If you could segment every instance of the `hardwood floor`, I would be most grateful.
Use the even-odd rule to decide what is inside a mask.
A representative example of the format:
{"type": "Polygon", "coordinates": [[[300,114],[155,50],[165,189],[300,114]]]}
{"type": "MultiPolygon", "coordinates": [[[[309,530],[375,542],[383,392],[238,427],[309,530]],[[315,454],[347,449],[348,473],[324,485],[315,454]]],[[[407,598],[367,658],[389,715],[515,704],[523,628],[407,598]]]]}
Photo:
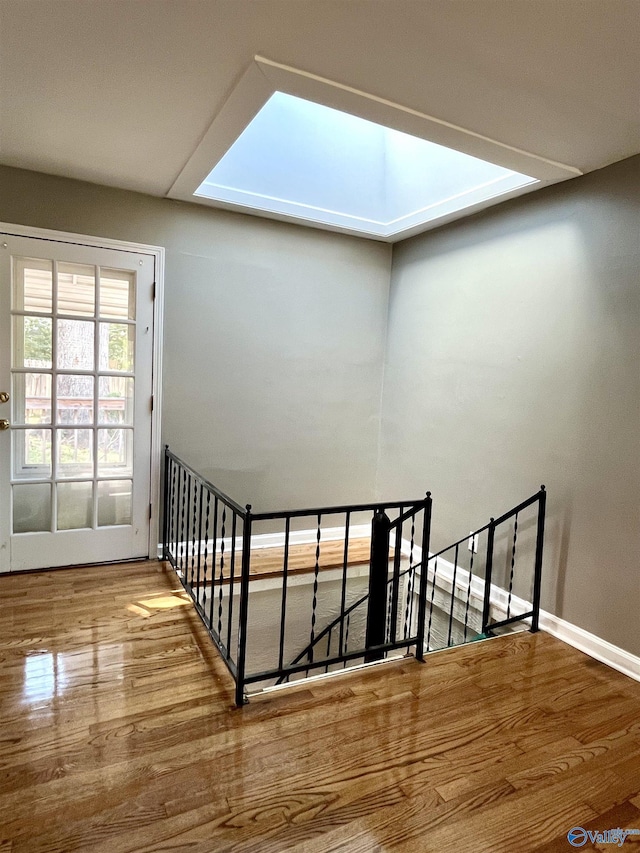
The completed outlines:
{"type": "MultiPolygon", "coordinates": [[[[339,853],[399,852],[548,853],[571,850],[566,833],[577,824],[590,831],[640,827],[640,685],[545,635],[517,634],[430,656],[425,665],[409,660],[272,693],[239,710],[233,707],[233,684],[171,572],[152,562],[0,578],[0,853],[164,851],[199,853],[339,853]]],[[[616,846],[586,843],[581,850],[614,850],[616,846]]],[[[623,847],[640,850],[640,836],[630,836],[623,847]]]]}

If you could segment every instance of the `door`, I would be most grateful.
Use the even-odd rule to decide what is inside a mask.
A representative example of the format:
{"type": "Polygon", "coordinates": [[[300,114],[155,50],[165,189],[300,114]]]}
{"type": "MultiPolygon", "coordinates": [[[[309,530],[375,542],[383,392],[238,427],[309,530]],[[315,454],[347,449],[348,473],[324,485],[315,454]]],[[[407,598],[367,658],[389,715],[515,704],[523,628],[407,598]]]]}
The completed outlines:
{"type": "Polygon", "coordinates": [[[0,234],[0,572],[148,557],[151,444],[154,255],[49,240],[0,234]]]}

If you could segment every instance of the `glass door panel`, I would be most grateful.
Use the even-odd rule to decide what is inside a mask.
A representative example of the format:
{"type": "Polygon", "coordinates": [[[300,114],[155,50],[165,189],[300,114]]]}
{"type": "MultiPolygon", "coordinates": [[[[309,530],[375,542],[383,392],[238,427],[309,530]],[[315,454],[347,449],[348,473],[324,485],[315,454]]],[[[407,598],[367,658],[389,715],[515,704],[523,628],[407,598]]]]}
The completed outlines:
{"type": "MultiPolygon", "coordinates": [[[[12,554],[21,554],[19,568],[87,561],[86,553],[95,561],[141,556],[147,547],[144,535],[149,492],[150,412],[153,304],[152,299],[153,258],[118,251],[39,241],[39,248],[48,248],[52,257],[34,258],[31,252],[12,252],[10,266],[10,338],[11,440],[0,444],[0,455],[10,446],[10,475],[12,554]],[[37,542],[46,549],[52,544],[54,562],[48,563],[46,553],[34,557],[37,542]],[[65,552],[65,544],[77,546],[77,553],[65,552]],[[116,543],[113,553],[103,550],[109,542],[116,543]],[[51,539],[37,539],[48,533],[51,539]]],[[[12,238],[22,248],[31,248],[32,240],[12,238]]]]}

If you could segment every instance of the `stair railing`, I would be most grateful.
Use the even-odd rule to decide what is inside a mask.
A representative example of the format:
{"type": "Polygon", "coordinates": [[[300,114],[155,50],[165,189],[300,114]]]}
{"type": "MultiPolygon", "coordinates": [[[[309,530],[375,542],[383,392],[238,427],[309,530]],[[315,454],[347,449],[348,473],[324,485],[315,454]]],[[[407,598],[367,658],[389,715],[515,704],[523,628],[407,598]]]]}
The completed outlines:
{"type": "MultiPolygon", "coordinates": [[[[506,513],[451,544],[430,555],[428,560],[426,606],[427,622],[423,650],[430,652],[492,636],[497,632],[521,622],[530,622],[530,631],[538,631],[546,498],[546,491],[543,485],[540,491],[506,513]],[[528,547],[533,543],[525,543],[528,567],[519,566],[518,539],[522,534],[523,524],[536,532],[534,548],[528,547]],[[523,587],[530,581],[533,589],[530,602],[515,595],[516,582],[523,587]],[[501,559],[506,578],[495,584],[494,564],[501,559]],[[486,537],[486,548],[478,560],[478,546],[486,537]],[[530,507],[536,515],[523,519],[523,515],[530,507]],[[502,548],[497,546],[502,531],[502,548]],[[505,618],[496,618],[503,611],[505,618]]],[[[421,564],[417,563],[386,580],[387,590],[404,578],[406,589],[403,598],[405,605],[404,639],[410,636],[414,604],[419,603],[414,581],[422,581],[421,564]]],[[[339,626],[348,638],[350,621],[356,611],[369,603],[371,593],[370,589],[344,612],[333,619],[315,639],[314,646],[326,639],[326,657],[330,657],[333,635],[339,626]]],[[[386,629],[388,635],[396,621],[390,598],[387,612],[386,629]]],[[[309,656],[309,644],[292,661],[292,665],[299,664],[309,656]]],[[[384,527],[373,535],[385,537],[384,527]]],[[[375,659],[371,653],[364,660],[375,659]]],[[[374,523],[384,523],[381,518],[374,523]]]]}
{"type": "Polygon", "coordinates": [[[403,539],[402,532],[405,526],[409,532],[409,562],[413,562],[418,530],[428,549],[431,514],[431,496],[428,492],[423,499],[411,501],[363,504],[258,514],[252,514],[253,522],[271,522],[284,527],[284,555],[281,576],[281,597],[278,662],[275,666],[254,671],[244,676],[244,685],[278,683],[303,673],[306,678],[310,673],[365,660],[370,661],[382,660],[391,652],[407,646],[415,648],[418,658],[423,654],[424,642],[426,572],[421,573],[425,580],[418,595],[418,610],[423,612],[410,636],[398,639],[394,616],[390,632],[386,634],[388,611],[397,615],[399,604],[399,580],[401,572],[403,539]],[[290,615],[288,555],[292,522],[312,518],[315,526],[315,561],[313,571],[313,585],[309,584],[310,609],[309,638],[304,659],[288,662],[284,653],[286,625],[290,615]],[[340,626],[339,646],[335,653],[321,654],[316,638],[322,631],[318,629],[319,605],[323,539],[323,520],[330,516],[344,532],[344,551],[340,574],[340,609],[336,618],[340,626]],[[347,647],[347,591],[349,584],[349,564],[350,529],[354,517],[371,516],[370,555],[368,566],[368,602],[367,627],[364,636],[351,641],[351,646],[347,647]],[[392,579],[388,585],[390,535],[395,531],[392,579]],[[375,595],[372,606],[371,592],[373,588],[375,595]]]}
{"type": "Polygon", "coordinates": [[[195,608],[236,683],[242,685],[245,663],[246,609],[247,605],[251,531],[251,506],[242,507],[169,450],[167,445],[165,451],[163,509],[163,559],[171,564],[183,586],[193,601],[195,608]],[[238,601],[237,589],[241,590],[238,601]]]}
{"type": "MultiPolygon", "coordinates": [[[[349,629],[352,615],[369,600],[370,592],[364,594],[331,621],[315,638],[312,644],[307,645],[291,662],[292,667],[310,657],[313,649],[327,639],[325,658],[330,659],[334,631],[340,627],[340,648],[348,649],[349,629]]],[[[404,624],[404,641],[407,645],[407,654],[409,653],[410,643],[408,639],[410,635],[409,627],[412,623],[413,605],[413,598],[410,591],[407,597],[407,606],[404,624]]],[[[389,639],[391,633],[392,609],[389,605],[385,622],[385,638],[389,639]]],[[[399,580],[417,571],[417,566],[413,565],[399,573],[399,580]]],[[[387,591],[395,582],[395,576],[387,579],[387,591]]],[[[278,679],[277,684],[285,682],[289,676],[283,676],[278,679]]],[[[325,663],[325,674],[330,669],[325,663]]],[[[346,666],[345,660],[342,666],[346,666]]]]}
{"type": "Polygon", "coordinates": [[[272,683],[302,672],[306,674],[339,664],[346,665],[359,659],[380,660],[390,652],[406,646],[415,647],[417,657],[423,657],[427,574],[414,566],[419,541],[427,555],[431,517],[431,496],[411,501],[380,502],[263,513],[253,513],[250,503],[243,508],[165,447],[163,558],[172,565],[236,683],[236,704],[244,704],[247,685],[272,683]],[[263,529],[282,538],[282,562],[273,583],[279,584],[279,622],[272,666],[255,667],[252,660],[260,627],[251,618],[252,585],[264,583],[257,572],[252,571],[252,546],[263,529]],[[315,639],[320,632],[320,604],[325,576],[323,557],[327,521],[339,530],[343,548],[342,564],[329,575],[338,575],[339,593],[340,644],[335,655],[321,656],[315,639]],[[347,650],[346,616],[355,582],[350,571],[351,528],[369,519],[371,526],[370,569],[362,567],[357,582],[369,575],[368,597],[374,592],[374,608],[370,604],[365,637],[347,650]],[[403,544],[406,538],[412,577],[421,577],[417,606],[419,618],[409,636],[398,637],[396,627],[398,611],[403,544]],[[310,583],[299,585],[289,556],[301,528],[308,529],[313,522],[315,551],[310,583]],[[294,610],[303,606],[309,615],[307,660],[289,664],[290,653],[286,640],[288,622],[298,615],[294,610]],[[391,534],[395,535],[392,582],[387,584],[391,534]],[[296,594],[295,608],[290,600],[296,594]]]}
{"type": "Polygon", "coordinates": [[[289,680],[293,676],[384,659],[394,651],[414,649],[418,660],[427,652],[497,633],[523,621],[534,631],[538,631],[546,499],[545,488],[477,530],[431,555],[431,494],[420,500],[339,506],[255,514],[248,503],[244,508],[165,448],[163,539],[163,557],[174,569],[235,681],[235,704],[244,704],[248,685],[264,686],[289,680]],[[252,590],[265,582],[252,566],[252,551],[260,525],[282,541],[281,562],[270,582],[279,594],[279,619],[272,666],[255,666],[251,655],[255,650],[257,625],[251,620],[252,590]],[[301,570],[312,577],[301,585],[289,555],[299,541],[300,527],[308,531],[309,520],[313,520],[313,568],[301,570]],[[350,558],[351,530],[370,518],[370,547],[368,564],[353,575],[350,558]],[[327,519],[333,520],[343,546],[342,562],[326,574],[323,559],[327,519]],[[309,614],[308,642],[297,655],[286,641],[288,625],[303,609],[309,614]],[[339,613],[321,611],[320,602],[326,577],[339,586],[339,613]],[[366,624],[355,633],[352,620],[366,608],[366,624]],[[533,565],[532,571],[521,572],[521,557],[533,565]],[[333,651],[332,638],[337,630],[339,647],[333,651]],[[367,581],[367,592],[358,594],[358,585],[367,581]],[[486,548],[478,553],[478,543],[486,539],[486,548]],[[324,654],[320,642],[328,640],[324,654]],[[319,627],[329,614],[329,623],[319,627]]]}

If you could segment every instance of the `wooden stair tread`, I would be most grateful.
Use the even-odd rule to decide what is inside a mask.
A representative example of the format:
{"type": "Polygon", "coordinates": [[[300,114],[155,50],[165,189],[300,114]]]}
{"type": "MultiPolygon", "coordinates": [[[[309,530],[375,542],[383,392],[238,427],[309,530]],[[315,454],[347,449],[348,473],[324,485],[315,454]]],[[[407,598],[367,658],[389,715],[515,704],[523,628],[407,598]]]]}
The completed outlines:
{"type": "MultiPolygon", "coordinates": [[[[279,577],[283,574],[284,558],[284,546],[253,549],[251,553],[250,578],[268,578],[279,577]]],[[[288,575],[297,575],[315,572],[316,558],[316,543],[306,543],[304,544],[290,544],[288,554],[288,575]]],[[[321,541],[318,562],[319,572],[342,568],[344,563],[344,540],[321,541]]],[[[370,538],[358,538],[349,541],[348,558],[348,566],[368,565],[370,556],[370,538]]],[[[223,573],[224,582],[230,580],[230,553],[226,552],[223,573]]],[[[211,581],[211,568],[209,559],[205,575],[201,566],[201,583],[211,581]]],[[[240,553],[236,553],[234,575],[236,581],[240,575],[240,553]]],[[[216,556],[216,578],[220,577],[220,552],[216,556]]],[[[393,549],[390,550],[390,560],[393,556],[393,549]]]]}

